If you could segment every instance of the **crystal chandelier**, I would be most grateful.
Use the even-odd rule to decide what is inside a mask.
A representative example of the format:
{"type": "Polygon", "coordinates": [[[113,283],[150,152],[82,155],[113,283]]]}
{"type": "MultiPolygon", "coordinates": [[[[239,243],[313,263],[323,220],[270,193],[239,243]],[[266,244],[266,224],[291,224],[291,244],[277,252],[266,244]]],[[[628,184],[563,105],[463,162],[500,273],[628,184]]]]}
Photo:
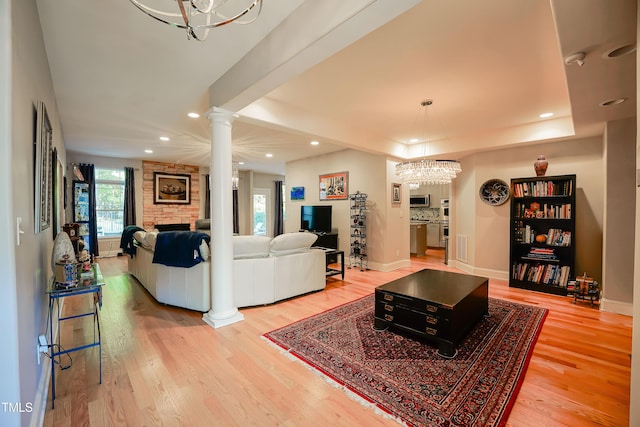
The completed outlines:
{"type": "Polygon", "coordinates": [[[254,22],[260,14],[262,9],[262,0],[249,0],[249,4],[241,10],[237,5],[243,0],[129,0],[133,5],[152,18],[176,28],[186,29],[188,39],[192,38],[203,42],[207,37],[210,29],[222,26],[230,23],[247,24],[254,22]],[[248,15],[257,5],[257,9],[248,16],[248,15]],[[244,16],[245,20],[239,20],[244,16]]]}
{"type": "MultiPolygon", "coordinates": [[[[449,184],[461,171],[461,167],[459,162],[454,160],[437,160],[422,158],[424,159],[407,161],[396,164],[395,171],[396,175],[409,185],[409,189],[417,189],[420,185],[429,184],[449,184]]],[[[433,100],[425,100],[420,103],[425,109],[425,117],[426,115],[426,107],[432,105],[433,100]]],[[[423,143],[427,144],[426,137],[423,143]]]]}

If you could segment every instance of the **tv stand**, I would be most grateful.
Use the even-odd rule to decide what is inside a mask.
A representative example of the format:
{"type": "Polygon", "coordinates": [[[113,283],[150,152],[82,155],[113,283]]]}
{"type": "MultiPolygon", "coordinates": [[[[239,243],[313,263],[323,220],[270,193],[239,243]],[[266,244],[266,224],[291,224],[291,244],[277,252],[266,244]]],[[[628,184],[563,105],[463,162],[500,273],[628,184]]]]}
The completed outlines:
{"type": "Polygon", "coordinates": [[[338,246],[338,233],[316,232],[311,232],[319,237],[316,241],[312,246],[316,246],[321,247],[333,249],[337,250],[338,246]]]}

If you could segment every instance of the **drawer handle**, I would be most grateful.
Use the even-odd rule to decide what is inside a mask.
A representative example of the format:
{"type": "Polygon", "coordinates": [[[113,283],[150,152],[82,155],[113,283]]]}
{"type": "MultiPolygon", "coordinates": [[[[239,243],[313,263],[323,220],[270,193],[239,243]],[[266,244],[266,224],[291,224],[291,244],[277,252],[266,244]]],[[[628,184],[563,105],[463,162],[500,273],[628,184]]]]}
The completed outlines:
{"type": "Polygon", "coordinates": [[[393,321],[394,317],[394,316],[387,314],[385,314],[384,317],[386,321],[393,321]]]}
{"type": "Polygon", "coordinates": [[[433,313],[437,312],[438,308],[437,306],[427,305],[426,306],[426,310],[429,312],[433,313]]]}
{"type": "Polygon", "coordinates": [[[394,298],[393,295],[388,294],[384,294],[383,298],[387,301],[393,301],[394,298]]]}
{"type": "Polygon", "coordinates": [[[426,318],[426,322],[430,324],[434,325],[438,323],[438,318],[432,316],[428,316],[427,314],[426,318]]]}
{"type": "Polygon", "coordinates": [[[437,329],[427,327],[425,330],[426,333],[430,335],[436,335],[437,333],[437,329]]]}
{"type": "Polygon", "coordinates": [[[384,308],[386,311],[390,311],[390,312],[394,310],[394,306],[387,304],[385,304],[384,308]]]}

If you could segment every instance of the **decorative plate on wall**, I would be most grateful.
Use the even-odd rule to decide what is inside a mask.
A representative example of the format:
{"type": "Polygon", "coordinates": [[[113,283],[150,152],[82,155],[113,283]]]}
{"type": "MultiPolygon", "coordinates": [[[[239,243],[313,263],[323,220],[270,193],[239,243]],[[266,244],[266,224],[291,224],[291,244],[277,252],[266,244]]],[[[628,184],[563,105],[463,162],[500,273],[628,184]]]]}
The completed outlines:
{"type": "Polygon", "coordinates": [[[498,179],[490,179],[481,185],[479,192],[479,195],[482,201],[490,205],[495,206],[502,205],[509,199],[510,191],[509,185],[505,181],[498,179]]]}

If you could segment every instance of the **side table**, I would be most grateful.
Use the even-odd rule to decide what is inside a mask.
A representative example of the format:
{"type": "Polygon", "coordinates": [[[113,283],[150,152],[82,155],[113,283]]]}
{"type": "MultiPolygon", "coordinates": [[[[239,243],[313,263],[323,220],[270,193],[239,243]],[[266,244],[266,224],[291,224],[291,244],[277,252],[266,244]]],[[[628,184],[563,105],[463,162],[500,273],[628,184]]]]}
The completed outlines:
{"type": "Polygon", "coordinates": [[[314,249],[320,249],[325,252],[326,260],[326,275],[327,277],[339,274],[341,274],[341,279],[344,280],[344,251],[339,250],[330,248],[318,247],[314,247],[314,249]],[[334,259],[340,264],[340,269],[328,267],[329,265],[334,259]]]}
{"type": "Polygon", "coordinates": [[[69,353],[97,346],[99,349],[99,362],[100,368],[99,379],[99,383],[102,384],[102,368],[101,339],[99,315],[99,311],[102,306],[102,288],[105,283],[98,264],[93,264],[89,272],[78,272],[78,285],[71,287],[62,287],[56,284],[55,277],[52,276],[47,285],[46,292],[49,297],[48,314],[49,322],[50,346],[49,357],[51,361],[51,374],[52,408],[53,410],[56,395],[55,374],[55,358],[69,353]],[[93,341],[89,343],[68,349],[64,349],[60,346],[61,326],[62,321],[93,315],[93,324],[94,330],[93,341]],[[93,294],[93,310],[87,312],[64,317],[60,317],[61,313],[59,300],[66,297],[83,295],[84,294],[93,294]],[[53,340],[54,304],[57,308],[58,336],[56,344],[53,340]]]}

